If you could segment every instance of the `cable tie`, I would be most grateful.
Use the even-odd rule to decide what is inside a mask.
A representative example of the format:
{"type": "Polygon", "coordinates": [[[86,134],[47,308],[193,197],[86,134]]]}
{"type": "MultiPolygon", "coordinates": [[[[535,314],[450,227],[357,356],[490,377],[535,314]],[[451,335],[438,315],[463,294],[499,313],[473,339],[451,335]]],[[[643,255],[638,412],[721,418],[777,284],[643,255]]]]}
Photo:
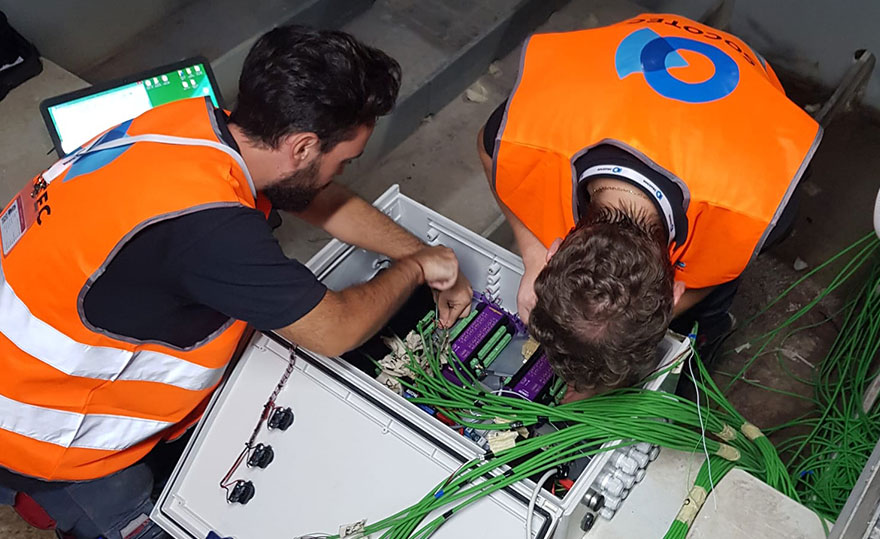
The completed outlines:
{"type": "Polygon", "coordinates": [[[450,509],[446,511],[441,517],[443,520],[447,520],[451,517],[453,513],[453,509],[450,509]]]}
{"type": "Polygon", "coordinates": [[[519,434],[515,431],[497,431],[489,434],[487,439],[490,449],[495,452],[506,450],[515,447],[517,435],[519,434]]]}
{"type": "Polygon", "coordinates": [[[704,503],[707,497],[707,493],[705,489],[697,485],[695,485],[688,494],[679,512],[676,516],[675,520],[679,521],[689,528],[693,522],[700,509],[704,503]]]}
{"type": "Polygon", "coordinates": [[[704,487],[698,485],[694,485],[694,487],[690,491],[688,497],[696,503],[698,507],[702,507],[708,497],[708,493],[704,487]]]}
{"type": "Polygon", "coordinates": [[[732,462],[736,462],[740,459],[741,455],[740,451],[734,447],[724,443],[720,443],[718,450],[714,453],[718,456],[732,462]]]}
{"type": "Polygon", "coordinates": [[[751,423],[746,422],[741,426],[741,430],[746,437],[753,441],[760,437],[765,436],[760,429],[751,423]]]}
{"type": "Polygon", "coordinates": [[[435,499],[440,499],[438,498],[442,497],[445,492],[443,489],[442,489],[438,491],[434,496],[435,499]]]}
{"type": "Polygon", "coordinates": [[[725,441],[731,441],[737,439],[737,434],[735,430],[728,424],[724,424],[723,429],[719,432],[714,434],[719,438],[725,441]]]}

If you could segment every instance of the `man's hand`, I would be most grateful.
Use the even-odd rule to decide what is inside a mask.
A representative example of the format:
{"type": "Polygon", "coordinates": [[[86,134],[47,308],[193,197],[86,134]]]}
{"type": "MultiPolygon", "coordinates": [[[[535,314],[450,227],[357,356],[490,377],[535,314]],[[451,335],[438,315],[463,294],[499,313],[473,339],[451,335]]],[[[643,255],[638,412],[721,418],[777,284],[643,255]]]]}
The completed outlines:
{"type": "Polygon", "coordinates": [[[547,259],[548,249],[539,243],[536,245],[530,245],[529,251],[523,251],[524,272],[520,284],[517,296],[517,303],[518,313],[523,323],[527,325],[529,320],[531,310],[534,308],[537,301],[537,297],[534,288],[535,281],[540,273],[547,264],[547,259]]]}
{"type": "Polygon", "coordinates": [[[459,273],[458,278],[454,286],[447,290],[440,292],[435,291],[434,294],[438,309],[439,325],[442,328],[449,328],[453,326],[458,319],[469,314],[472,302],[473,294],[472,288],[470,284],[463,274],[459,273]]]}
{"type": "Polygon", "coordinates": [[[407,257],[412,259],[420,266],[424,280],[431,288],[442,292],[451,289],[457,283],[459,276],[457,259],[452,249],[441,246],[426,247],[407,257]]]}
{"type": "Polygon", "coordinates": [[[520,318],[524,324],[528,325],[531,310],[535,307],[537,301],[537,297],[534,290],[534,284],[536,279],[542,268],[530,271],[527,267],[521,280],[517,296],[517,303],[518,313],[520,318]]]}

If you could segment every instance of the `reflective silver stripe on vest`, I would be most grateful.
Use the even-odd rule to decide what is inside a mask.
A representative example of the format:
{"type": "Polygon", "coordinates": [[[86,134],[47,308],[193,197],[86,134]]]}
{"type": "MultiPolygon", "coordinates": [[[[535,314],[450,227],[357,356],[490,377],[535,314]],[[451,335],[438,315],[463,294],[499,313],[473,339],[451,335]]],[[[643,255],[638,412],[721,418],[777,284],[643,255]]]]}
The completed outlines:
{"type": "Polygon", "coordinates": [[[68,448],[94,449],[112,451],[117,451],[127,449],[168,428],[173,423],[129,417],[101,414],[82,414],[25,404],[0,395],[0,428],[30,438],[68,448]]]}
{"type": "Polygon", "coordinates": [[[69,375],[104,380],[124,380],[162,383],[188,390],[203,390],[214,386],[220,379],[225,367],[209,368],[169,355],[153,351],[134,352],[110,347],[91,346],[74,340],[33,315],[5,279],[0,267],[0,332],[20,349],[40,361],[69,375]]]}

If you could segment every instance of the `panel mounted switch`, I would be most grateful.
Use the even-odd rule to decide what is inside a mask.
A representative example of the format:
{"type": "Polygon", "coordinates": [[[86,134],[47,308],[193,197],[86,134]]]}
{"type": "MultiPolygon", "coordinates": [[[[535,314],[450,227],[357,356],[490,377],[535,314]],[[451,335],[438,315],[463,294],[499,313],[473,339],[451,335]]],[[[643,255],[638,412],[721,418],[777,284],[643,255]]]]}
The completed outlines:
{"type": "Polygon", "coordinates": [[[271,446],[260,443],[254,447],[247,461],[247,465],[250,467],[256,467],[264,469],[274,460],[274,452],[271,446]]]}
{"type": "Polygon", "coordinates": [[[238,503],[243,505],[248,503],[253,497],[255,493],[255,487],[251,481],[237,480],[227,497],[227,501],[230,503],[238,503]]]}
{"type": "Polygon", "coordinates": [[[276,408],[272,413],[267,423],[267,427],[272,430],[278,430],[285,431],[291,426],[294,420],[294,415],[290,407],[284,408],[276,408]]]}

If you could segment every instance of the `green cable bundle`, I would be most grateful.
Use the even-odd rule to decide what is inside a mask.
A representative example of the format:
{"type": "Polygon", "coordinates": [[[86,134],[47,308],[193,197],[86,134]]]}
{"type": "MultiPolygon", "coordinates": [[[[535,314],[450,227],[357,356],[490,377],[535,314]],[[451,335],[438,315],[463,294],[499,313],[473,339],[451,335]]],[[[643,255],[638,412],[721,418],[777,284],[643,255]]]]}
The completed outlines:
{"type": "Polygon", "coordinates": [[[825,288],[781,324],[747,342],[756,350],[738,372],[732,375],[724,388],[725,393],[738,381],[769,391],[810,402],[815,409],[800,418],[766,430],[769,434],[795,432],[777,447],[778,452],[786,457],[785,462],[795,493],[789,495],[817,513],[824,521],[837,518],[880,436],[880,408],[869,392],[880,388],[870,386],[879,377],[876,367],[872,367],[880,349],[880,268],[880,240],[870,232],[800,278],[743,325],[747,325],[765,313],[807,279],[833,264],[843,264],[825,288]],[[842,318],[839,331],[829,351],[815,370],[812,379],[799,378],[785,364],[782,348],[787,339],[802,331],[812,329],[836,317],[842,318]],[[809,397],[763,385],[744,377],[757,358],[775,352],[767,349],[779,336],[781,343],[775,353],[780,366],[794,380],[812,387],[813,395],[809,397]],[[793,328],[795,323],[823,300],[854,277],[863,275],[867,268],[870,274],[857,292],[841,309],[821,322],[793,328]]]}
{"type": "MultiPolygon", "coordinates": [[[[522,440],[465,463],[448,478],[430,490],[421,500],[393,515],[365,526],[359,533],[363,536],[377,535],[383,539],[424,539],[430,537],[448,520],[477,501],[519,481],[549,471],[571,461],[640,442],[645,442],[683,451],[704,453],[708,456],[696,479],[698,497],[705,499],[714,484],[735,466],[743,468],[789,496],[795,494],[788,475],[768,439],[737,413],[712,381],[698,358],[693,358],[699,374],[692,381],[706,400],[698,405],[678,395],[634,388],[616,390],[581,401],[554,406],[494,394],[484,389],[470,373],[453,361],[448,364],[458,379],[458,385],[442,375],[441,356],[453,357],[451,350],[439,350],[430,333],[420,330],[424,346],[417,351],[407,348],[413,379],[398,381],[418,396],[408,400],[435,408],[460,426],[486,431],[513,431],[546,423],[562,426],[555,432],[522,440]],[[440,515],[425,523],[431,513],[440,515]]],[[[673,525],[666,537],[684,537],[696,511],[685,512],[673,525]]],[[[338,539],[339,535],[325,535],[330,538],[338,539]]]]}
{"type": "MultiPolygon", "coordinates": [[[[776,429],[795,428],[808,433],[793,436],[780,445],[780,453],[786,454],[792,479],[804,504],[831,521],[837,518],[880,436],[880,407],[877,402],[877,361],[880,348],[880,261],[872,256],[873,264],[869,277],[852,300],[843,309],[840,330],[828,353],[816,370],[812,383],[815,411],[808,417],[791,422],[776,429]]],[[[870,255],[876,254],[879,243],[875,240],[870,243],[870,255]]]]}

